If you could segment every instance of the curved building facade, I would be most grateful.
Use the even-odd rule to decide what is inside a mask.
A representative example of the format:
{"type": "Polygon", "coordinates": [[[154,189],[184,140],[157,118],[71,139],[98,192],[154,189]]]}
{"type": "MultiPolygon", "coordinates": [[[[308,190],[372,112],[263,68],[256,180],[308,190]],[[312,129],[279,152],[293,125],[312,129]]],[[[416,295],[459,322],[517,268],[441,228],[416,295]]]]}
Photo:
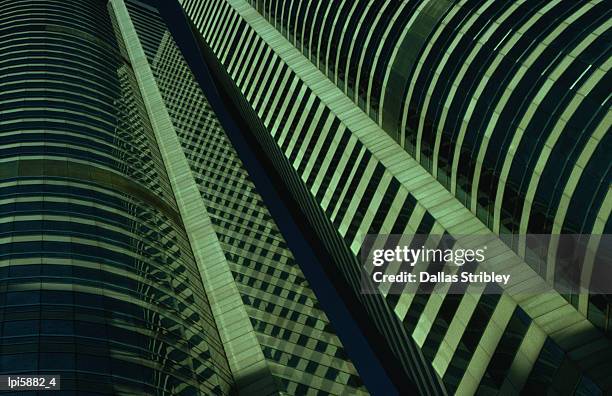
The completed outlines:
{"type": "Polygon", "coordinates": [[[65,395],[84,390],[91,394],[220,394],[228,390],[231,379],[227,363],[197,267],[138,87],[105,1],[91,0],[45,0],[23,1],[2,0],[0,18],[0,299],[1,319],[0,374],[59,374],[65,395]]]}
{"type": "MultiPolygon", "coordinates": [[[[504,240],[536,269],[543,261],[548,269],[539,271],[548,281],[554,282],[560,271],[554,257],[557,245],[552,241],[543,254],[529,249],[526,234],[608,234],[612,232],[612,206],[610,154],[612,121],[610,87],[612,83],[611,9],[604,1],[464,1],[342,1],[336,6],[320,0],[291,1],[266,1],[250,0],[250,4],[314,64],[372,119],[495,234],[521,235],[504,240]]],[[[574,296],[567,297],[601,328],[610,329],[609,298],[594,294],[587,303],[574,296]]]]}
{"type": "MultiPolygon", "coordinates": [[[[543,272],[529,260],[524,241],[507,238],[502,234],[549,233],[606,233],[610,215],[609,106],[607,88],[609,84],[609,12],[601,2],[477,1],[316,1],[181,0],[182,5],[200,39],[206,63],[213,71],[218,84],[249,124],[249,132],[301,209],[301,214],[326,249],[334,266],[329,272],[342,275],[383,340],[393,348],[394,362],[423,394],[605,394],[610,391],[610,310],[606,295],[561,295],[554,287],[555,267],[543,272]],[[457,246],[480,248],[462,236],[488,236],[486,268],[513,272],[508,284],[492,284],[489,290],[450,287],[437,294],[417,293],[402,284],[395,290],[380,284],[372,294],[365,293],[360,278],[366,235],[427,234],[436,245],[439,234],[455,238],[457,246]],[[523,198],[507,195],[514,188],[523,198]],[[511,213],[511,221],[503,219],[502,213],[511,213]],[[495,195],[484,196],[491,185],[495,195]]],[[[397,267],[384,270],[396,276],[397,267]]],[[[435,269],[436,261],[423,264],[435,269]]]]}
{"type": "Polygon", "coordinates": [[[611,227],[596,219],[609,217],[605,202],[611,178],[610,170],[604,159],[611,137],[606,133],[610,127],[610,8],[602,1],[564,2],[560,1],[468,2],[436,1],[343,1],[337,7],[322,1],[254,1],[250,3],[263,15],[402,146],[495,232],[519,234],[536,233],[603,233],[611,227]]]}
{"type": "Polygon", "coordinates": [[[436,1],[343,1],[337,7],[322,1],[254,1],[250,3],[274,25],[373,119],[495,232],[516,234],[577,233],[610,233],[608,188],[612,178],[604,158],[610,145],[610,60],[610,9],[604,1],[564,2],[560,1],[468,2],[436,1]]]}

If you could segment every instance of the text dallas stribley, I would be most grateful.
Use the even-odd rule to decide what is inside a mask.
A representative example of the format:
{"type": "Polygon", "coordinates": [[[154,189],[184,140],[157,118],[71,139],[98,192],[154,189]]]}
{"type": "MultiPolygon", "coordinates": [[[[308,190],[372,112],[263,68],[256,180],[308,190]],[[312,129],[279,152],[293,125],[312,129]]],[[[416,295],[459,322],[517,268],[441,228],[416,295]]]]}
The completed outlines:
{"type": "Polygon", "coordinates": [[[507,285],[510,279],[510,275],[506,274],[497,274],[493,272],[489,273],[486,272],[472,273],[451,274],[440,272],[433,274],[426,272],[420,272],[419,275],[404,271],[396,274],[385,274],[378,271],[371,274],[375,283],[410,283],[417,282],[426,283],[430,282],[435,283],[489,283],[493,282],[507,285]]]}
{"type": "MultiPolygon", "coordinates": [[[[398,246],[393,249],[373,249],[372,254],[372,263],[374,267],[380,267],[391,262],[407,264],[413,267],[419,262],[428,263],[435,262],[451,264],[458,266],[473,262],[480,263],[485,260],[486,246],[479,249],[433,249],[422,246],[416,249],[406,246],[398,246]]],[[[434,273],[423,271],[416,274],[404,270],[394,274],[386,274],[382,271],[376,271],[372,273],[372,280],[377,283],[412,283],[416,282],[427,283],[489,283],[493,282],[507,285],[511,276],[507,274],[497,274],[493,272],[488,273],[483,271],[474,273],[468,272],[463,272],[456,274],[451,274],[441,271],[434,273]]]]}

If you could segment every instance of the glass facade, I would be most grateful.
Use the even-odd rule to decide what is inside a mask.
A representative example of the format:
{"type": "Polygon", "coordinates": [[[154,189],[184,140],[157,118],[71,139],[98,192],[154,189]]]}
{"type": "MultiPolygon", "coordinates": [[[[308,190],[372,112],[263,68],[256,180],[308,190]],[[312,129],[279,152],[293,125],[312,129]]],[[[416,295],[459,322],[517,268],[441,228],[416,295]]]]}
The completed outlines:
{"type": "MultiPolygon", "coordinates": [[[[610,155],[610,7],[604,1],[461,1],[179,0],[197,32],[208,67],[265,154],[334,267],[393,359],[385,362],[427,394],[493,394],[548,393],[594,395],[612,392],[611,297],[594,294],[561,295],[555,291],[525,296],[524,290],[549,290],[558,272],[554,245],[546,257],[535,255],[524,238],[499,238],[516,234],[609,233],[612,205],[610,155]],[[518,276],[502,290],[449,289],[445,294],[416,294],[380,286],[374,294],[361,294],[360,259],[367,234],[487,235],[492,237],[489,253],[493,264],[512,263],[518,276]]],[[[293,255],[157,10],[137,0],[0,0],[0,374],[60,374],[63,394],[147,394],[198,395],[252,393],[309,395],[368,394],[301,269],[302,262],[293,255]]],[[[591,270],[606,264],[594,244],[591,270]]],[[[592,279],[588,268],[580,274],[592,279]]]]}
{"type": "Polygon", "coordinates": [[[208,302],[131,67],[123,52],[106,2],[94,0],[61,0],[8,1],[0,1],[0,222],[0,374],[52,373],[61,375],[62,394],[165,394],[200,395],[220,394],[230,383],[229,371],[208,302]]]}
{"type": "MultiPolygon", "coordinates": [[[[484,166],[489,157],[506,163],[506,171],[520,170],[526,204],[514,210],[519,232],[567,232],[606,233],[610,210],[609,155],[605,156],[609,132],[609,95],[602,95],[609,72],[609,14],[602,2],[553,2],[341,1],[330,4],[320,1],[184,0],[180,1],[201,39],[205,60],[250,127],[245,133],[252,134],[299,205],[303,215],[331,256],[335,271],[344,277],[383,339],[392,347],[405,375],[417,384],[422,394],[518,394],[522,392],[596,394],[610,392],[611,340],[597,327],[608,323],[609,309],[605,297],[561,296],[531,267],[524,241],[513,245],[498,236],[511,231],[502,228],[499,214],[507,205],[497,197],[487,207],[498,212],[492,215],[475,204],[481,202],[480,188],[491,182],[484,166]],[[454,290],[429,296],[379,286],[377,294],[361,294],[359,257],[367,234],[487,235],[493,243],[488,246],[492,266],[516,265],[515,281],[494,293],[472,290],[454,290]],[[531,202],[541,191],[558,196],[558,202],[545,200],[551,228],[528,225],[538,217],[531,202]],[[591,208],[579,219],[589,226],[574,230],[565,227],[572,204],[591,208]],[[414,100],[424,101],[445,120],[436,125],[411,106],[414,100]],[[579,190],[591,166],[599,168],[586,201],[579,190]],[[558,106],[550,116],[539,110],[548,94],[538,89],[550,90],[550,106],[558,106]],[[578,60],[594,49],[598,45],[597,67],[578,60]],[[545,116],[542,126],[525,133],[529,120],[545,116]],[[530,169],[514,160],[524,153],[535,165],[530,169]],[[561,78],[565,69],[575,67],[576,73],[561,78]],[[507,151],[499,152],[501,140],[508,140],[507,151]],[[573,133],[568,127],[570,118],[575,120],[573,133]],[[527,77],[545,79],[535,84],[527,77]],[[513,118],[512,125],[500,116],[513,118]]],[[[495,181],[496,195],[510,184],[495,181]]]]}

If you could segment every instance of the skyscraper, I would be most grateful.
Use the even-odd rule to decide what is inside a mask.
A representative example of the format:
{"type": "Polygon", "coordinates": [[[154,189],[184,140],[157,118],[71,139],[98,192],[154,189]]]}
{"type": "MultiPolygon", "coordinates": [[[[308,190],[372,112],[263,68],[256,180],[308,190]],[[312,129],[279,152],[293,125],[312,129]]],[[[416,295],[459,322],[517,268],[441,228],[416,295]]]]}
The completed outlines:
{"type": "Polygon", "coordinates": [[[554,254],[543,257],[545,266],[534,265],[524,234],[572,233],[599,234],[609,233],[610,198],[609,7],[603,2],[454,2],[302,1],[184,0],[180,1],[200,38],[206,60],[217,80],[251,126],[250,131],[269,158],[335,263],[335,271],[341,273],[406,372],[424,393],[508,393],[552,391],[597,394],[609,392],[612,385],[609,337],[610,310],[607,296],[585,293],[563,296],[554,290],[558,270],[554,254]],[[383,288],[371,296],[361,293],[359,256],[367,234],[427,234],[457,237],[472,234],[490,237],[488,265],[512,269],[514,279],[497,294],[472,289],[466,294],[435,294],[393,293],[383,288]]]}
{"type": "Polygon", "coordinates": [[[0,374],[59,374],[64,394],[308,394],[367,394],[356,371],[286,243],[269,214],[243,166],[155,9],[136,1],[44,0],[0,2],[0,254],[0,318],[1,326],[0,374]]]}
{"type": "MultiPolygon", "coordinates": [[[[202,201],[203,207],[186,208],[183,217],[188,224],[191,218],[201,219],[203,209],[209,215],[212,234],[225,258],[225,278],[236,288],[232,296],[228,294],[228,287],[222,282],[216,283],[220,268],[214,277],[205,277],[206,290],[212,298],[223,299],[224,310],[214,312],[233,374],[240,392],[259,394],[286,392],[290,394],[305,394],[310,392],[363,394],[365,390],[325,314],[321,309],[301,270],[256,190],[238,156],[157,12],[140,2],[129,0],[127,4],[134,31],[143,45],[151,71],[175,132],[168,127],[163,130],[171,138],[178,137],[179,149],[184,151],[187,162],[191,171],[202,201]],[[231,297],[247,313],[238,324],[242,330],[250,327],[255,336],[247,349],[241,340],[233,340],[237,331],[223,323],[236,321],[236,307],[225,300],[231,297]],[[259,354],[260,371],[254,371],[253,362],[244,356],[259,354]],[[271,382],[262,387],[265,382],[265,371],[269,371],[271,382]]],[[[126,42],[133,42],[129,38],[130,24],[127,19],[122,29],[126,42]]],[[[162,137],[160,144],[167,150],[175,145],[162,137]]],[[[140,56],[138,47],[129,52],[131,58],[140,56]]],[[[203,264],[212,273],[207,259],[203,264]]],[[[121,2],[113,2],[119,9],[121,2]]]]}
{"type": "Polygon", "coordinates": [[[2,212],[0,252],[2,344],[0,369],[1,373],[60,373],[63,390],[86,389],[101,393],[147,393],[204,394],[219,393],[230,388],[231,374],[181,218],[134,72],[121,53],[113,20],[105,2],[92,0],[46,1],[3,1],[0,7],[0,149],[2,154],[0,167],[2,212]]]}

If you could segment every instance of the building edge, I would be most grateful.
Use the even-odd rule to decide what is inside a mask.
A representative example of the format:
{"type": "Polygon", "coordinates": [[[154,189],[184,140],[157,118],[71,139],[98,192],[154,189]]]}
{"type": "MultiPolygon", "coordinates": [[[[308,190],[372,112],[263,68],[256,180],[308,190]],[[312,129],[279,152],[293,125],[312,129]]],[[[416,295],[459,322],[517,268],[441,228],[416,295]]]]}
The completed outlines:
{"type": "Polygon", "coordinates": [[[123,0],[110,0],[110,7],[117,20],[125,47],[135,74],[140,91],[155,134],[165,167],[168,174],[183,223],[198,267],[229,365],[235,383],[222,390],[226,393],[237,393],[247,395],[273,395],[279,393],[266,361],[226,260],[186,159],[140,42],[123,0]]]}

